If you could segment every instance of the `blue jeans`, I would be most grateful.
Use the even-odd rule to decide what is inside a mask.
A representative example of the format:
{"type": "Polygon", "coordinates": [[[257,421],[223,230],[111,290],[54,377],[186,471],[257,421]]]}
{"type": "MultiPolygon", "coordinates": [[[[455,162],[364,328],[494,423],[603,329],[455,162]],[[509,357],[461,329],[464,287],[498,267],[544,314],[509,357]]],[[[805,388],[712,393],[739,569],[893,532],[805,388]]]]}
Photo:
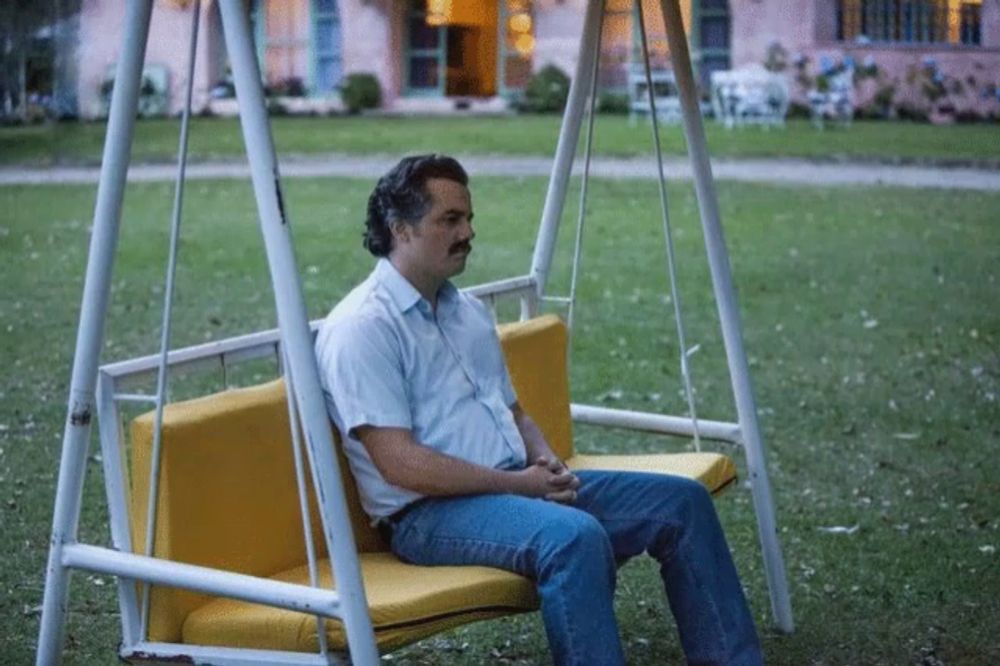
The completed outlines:
{"type": "Polygon", "coordinates": [[[392,549],[402,560],[423,565],[485,565],[516,572],[536,581],[546,631],[555,664],[613,665],[626,663],[613,610],[616,566],[645,551],[656,559],[689,664],[762,664],[759,639],[710,496],[700,483],[679,477],[645,473],[581,471],[578,500],[571,506],[513,495],[490,495],[426,498],[403,515],[393,529],[392,549]]]}

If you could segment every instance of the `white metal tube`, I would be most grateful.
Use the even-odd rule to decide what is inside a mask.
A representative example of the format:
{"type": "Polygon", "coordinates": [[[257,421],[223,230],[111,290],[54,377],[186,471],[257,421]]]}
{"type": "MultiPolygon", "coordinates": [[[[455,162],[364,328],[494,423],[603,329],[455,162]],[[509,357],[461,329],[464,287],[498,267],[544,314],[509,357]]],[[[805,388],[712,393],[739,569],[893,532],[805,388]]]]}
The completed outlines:
{"type": "MultiPolygon", "coordinates": [[[[98,416],[103,469],[112,543],[115,549],[122,552],[133,552],[129,521],[127,479],[123,464],[125,457],[123,453],[124,444],[121,417],[115,398],[114,379],[106,373],[99,371],[97,388],[98,416]]],[[[141,640],[140,627],[141,623],[135,582],[121,577],[117,582],[124,645],[129,646],[141,640]]]]}
{"type": "Polygon", "coordinates": [[[338,591],[321,589],[184,563],[148,557],[85,544],[71,544],[63,548],[63,565],[69,567],[198,592],[329,617],[340,617],[341,605],[338,591]]]}
{"type": "Polygon", "coordinates": [[[596,46],[599,40],[599,13],[603,12],[603,0],[588,0],[576,68],[571,84],[547,191],[540,225],[535,245],[530,274],[536,286],[538,298],[544,297],[550,271],[556,240],[566,198],[566,192],[571,174],[580,131],[587,92],[590,87],[589,79],[592,74],[593,59],[598,57],[596,46]]]}
{"type": "MultiPolygon", "coordinates": [[[[298,411],[294,398],[295,394],[291,387],[291,376],[286,372],[285,392],[289,419],[295,476],[305,543],[310,584],[313,587],[319,587],[319,578],[317,560],[312,531],[312,524],[305,479],[298,411]]],[[[317,634],[320,654],[328,653],[328,647],[324,621],[321,616],[317,616],[317,634]]],[[[291,367],[286,361],[286,367],[291,367]]]]}
{"type": "Polygon", "coordinates": [[[324,657],[315,653],[309,653],[214,646],[204,646],[148,641],[120,650],[120,657],[129,663],[138,662],[201,664],[207,666],[246,666],[250,664],[266,664],[270,666],[329,666],[333,664],[343,664],[347,666],[349,662],[333,654],[324,657]]]}
{"type": "MultiPolygon", "coordinates": [[[[574,403],[571,407],[571,417],[576,422],[612,427],[616,427],[689,437],[693,437],[693,429],[691,419],[686,417],[608,408],[574,403]]],[[[705,439],[740,444],[742,442],[739,424],[706,420],[699,420],[700,435],[705,439]]]]}
{"type": "Polygon", "coordinates": [[[372,666],[380,662],[359,565],[329,419],[321,389],[307,313],[301,289],[290,231],[283,204],[275,154],[269,126],[256,53],[250,32],[249,18],[240,0],[224,0],[220,5],[226,42],[232,66],[243,132],[277,308],[282,340],[309,452],[312,473],[323,522],[324,533],[343,606],[343,619],[353,662],[362,666],[372,666]]]}
{"type": "Polygon", "coordinates": [[[790,633],[794,628],[784,563],[777,531],[776,519],[750,376],[742,338],[742,329],[721,222],[697,92],[678,0],[661,0],[670,53],[681,100],[683,121],[695,183],[709,264],[740,426],[743,436],[749,476],[775,623],[780,630],[790,633]]]}
{"type": "Polygon", "coordinates": [[[68,570],[62,565],[62,552],[66,544],[75,543],[77,536],[98,366],[102,344],[114,255],[117,245],[122,205],[152,4],[152,0],[138,0],[127,3],[121,54],[116,71],[96,204],[69,395],[68,407],[56,494],[36,663],[42,665],[60,663],[64,636],[69,577],[68,570]]]}
{"type": "MultiPolygon", "coordinates": [[[[174,287],[185,181],[188,149],[188,133],[190,120],[200,18],[201,0],[195,0],[192,13],[184,110],[182,115],[178,151],[177,169],[171,221],[161,324],[161,335],[155,399],[154,425],[147,502],[146,529],[143,552],[148,556],[153,556],[157,519],[157,510],[162,452],[162,432],[163,412],[167,397],[168,364],[174,287]]],[[[142,587],[142,597],[140,637],[147,638],[150,592],[149,585],[145,583],[142,587]]]]}
{"type": "MultiPolygon", "coordinates": [[[[600,61],[599,57],[604,15],[604,10],[599,13],[597,30],[598,40],[595,50],[598,56],[593,58],[593,64],[588,91],[589,103],[587,109],[587,131],[585,139],[584,162],[581,183],[570,283],[567,314],[567,328],[571,336],[573,331],[578,282],[586,218],[586,209],[591,167],[596,105],[596,92],[600,61]]],[[[570,366],[572,355],[572,344],[567,347],[567,366],[570,366]]]]}
{"type": "Polygon", "coordinates": [[[679,289],[677,283],[675,254],[672,230],[670,222],[666,183],[664,172],[658,120],[648,47],[648,40],[643,13],[640,2],[637,14],[641,39],[641,46],[650,112],[652,135],[658,173],[658,189],[661,207],[662,223],[667,261],[667,270],[678,340],[680,368],[691,420],[695,450],[701,452],[701,445],[696,406],[689,368],[688,354],[679,289]]]}

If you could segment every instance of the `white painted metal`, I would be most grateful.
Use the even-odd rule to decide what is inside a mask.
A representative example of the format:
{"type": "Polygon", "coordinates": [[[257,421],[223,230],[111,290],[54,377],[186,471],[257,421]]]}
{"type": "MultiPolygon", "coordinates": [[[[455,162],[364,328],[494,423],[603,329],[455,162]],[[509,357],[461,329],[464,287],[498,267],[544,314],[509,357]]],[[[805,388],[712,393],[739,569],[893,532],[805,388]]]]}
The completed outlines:
{"type": "Polygon", "coordinates": [[[593,72],[593,61],[598,58],[597,45],[600,38],[599,23],[603,8],[603,0],[591,0],[587,2],[582,34],[575,72],[572,80],[561,127],[533,256],[530,275],[535,283],[538,299],[544,295],[550,271],[556,240],[565,202],[567,189],[580,132],[585,101],[593,72]]]}
{"type": "Polygon", "coordinates": [[[63,563],[63,553],[68,544],[76,543],[77,537],[98,365],[103,339],[114,253],[117,243],[122,203],[135,117],[152,0],[138,0],[127,3],[124,21],[125,39],[116,71],[109,118],[109,128],[105,144],[80,316],[56,494],[36,663],[40,665],[57,664],[61,661],[70,571],[63,563]]]}
{"type": "Polygon", "coordinates": [[[226,43],[240,106],[240,117],[274,292],[285,355],[308,449],[314,485],[323,521],[323,529],[339,594],[343,602],[342,616],[353,662],[365,666],[378,664],[379,658],[357,557],[357,553],[333,442],[330,422],[321,388],[306,308],[302,295],[289,226],[282,203],[278,172],[256,54],[250,32],[249,17],[242,1],[230,0],[220,3],[226,43]]]}
{"type": "MultiPolygon", "coordinates": [[[[191,32],[189,39],[187,78],[185,92],[185,104],[181,120],[176,177],[170,231],[161,324],[160,356],[158,365],[152,450],[151,454],[144,548],[146,556],[153,556],[155,535],[158,516],[157,508],[162,452],[162,427],[164,406],[167,400],[167,356],[170,346],[173,298],[184,191],[188,149],[188,138],[201,9],[201,0],[195,0],[192,11],[191,32]]],[[[141,595],[141,614],[140,637],[147,638],[150,597],[150,586],[143,583],[141,595]]]]}
{"type": "Polygon", "coordinates": [[[78,543],[65,546],[62,551],[63,566],[190,590],[217,596],[223,596],[310,614],[318,614],[328,617],[340,617],[343,611],[341,596],[336,590],[328,590],[161,559],[78,543]]]}
{"type": "Polygon", "coordinates": [[[691,161],[710,269],[740,426],[743,437],[749,477],[770,594],[772,610],[776,625],[782,631],[791,632],[794,628],[784,563],[777,531],[777,524],[747,360],[743,346],[742,327],[734,290],[698,99],[678,0],[660,0],[673,67],[681,98],[683,122],[691,161]]]}
{"type": "MultiPolygon", "coordinates": [[[[101,456],[113,548],[121,552],[133,552],[130,529],[127,480],[124,464],[126,458],[123,451],[125,442],[122,430],[122,422],[114,390],[114,378],[99,370],[97,389],[98,421],[102,455],[101,456]]],[[[119,578],[117,584],[124,647],[141,641],[139,610],[135,582],[127,579],[119,578]]]]}
{"type": "MultiPolygon", "coordinates": [[[[571,408],[571,417],[575,422],[690,437],[694,436],[691,418],[685,417],[617,409],[572,403],[571,408]]],[[[704,439],[727,442],[735,444],[742,444],[741,432],[738,424],[701,419],[699,423],[700,433],[704,439]]]]}
{"type": "Polygon", "coordinates": [[[157,396],[149,394],[137,394],[119,393],[114,396],[115,401],[129,402],[148,403],[155,404],[157,400],[157,396]]]}
{"type": "Polygon", "coordinates": [[[645,76],[653,141],[658,172],[658,189],[661,207],[661,215],[667,262],[667,274],[671,295],[675,324],[678,337],[678,346],[680,369],[691,420],[695,450],[701,452],[701,445],[696,406],[689,365],[689,354],[686,340],[680,293],[677,283],[676,264],[676,256],[670,219],[659,130],[659,115],[657,111],[655,90],[650,63],[647,34],[644,19],[644,14],[641,8],[635,13],[638,19],[644,72],[645,76]]]}
{"type": "MultiPolygon", "coordinates": [[[[307,561],[310,583],[311,587],[319,587],[319,578],[316,552],[312,532],[312,524],[305,478],[299,422],[299,414],[295,400],[295,393],[291,389],[291,379],[286,372],[286,401],[288,412],[296,483],[305,544],[307,555],[307,561]]],[[[327,637],[324,627],[324,620],[321,616],[317,616],[317,634],[320,653],[325,655],[328,651],[327,637]]]]}
{"type": "MultiPolygon", "coordinates": [[[[597,42],[594,49],[597,56],[593,58],[593,62],[588,89],[587,122],[587,131],[585,139],[584,161],[579,198],[576,230],[571,271],[566,322],[569,331],[574,331],[574,317],[576,309],[578,279],[581,263],[584,233],[587,216],[587,198],[589,187],[596,110],[597,84],[600,61],[601,40],[603,33],[604,11],[598,13],[597,42]]],[[[572,344],[566,350],[568,367],[570,366],[572,355],[572,344]]]]}
{"type": "Polygon", "coordinates": [[[122,648],[119,655],[125,660],[135,660],[140,663],[149,663],[150,656],[155,655],[156,659],[153,663],[171,664],[180,663],[189,663],[208,666],[245,666],[249,664],[264,664],[276,666],[329,666],[333,664],[349,664],[349,661],[332,654],[325,657],[320,654],[208,646],[199,646],[160,642],[143,642],[127,648],[122,648]]]}

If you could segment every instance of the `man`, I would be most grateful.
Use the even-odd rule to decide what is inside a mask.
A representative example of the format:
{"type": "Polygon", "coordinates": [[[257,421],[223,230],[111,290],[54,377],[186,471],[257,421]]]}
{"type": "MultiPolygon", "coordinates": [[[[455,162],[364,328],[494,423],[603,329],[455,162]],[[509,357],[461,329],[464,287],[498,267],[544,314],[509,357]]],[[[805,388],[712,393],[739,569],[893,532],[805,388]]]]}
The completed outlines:
{"type": "Polygon", "coordinates": [[[474,240],[472,205],[465,170],[450,157],[428,155],[406,158],[379,180],[369,199],[364,246],[379,259],[372,274],[335,307],[320,329],[316,349],[331,416],[340,431],[364,506],[402,560],[423,565],[486,565],[517,572],[536,581],[545,628],[556,664],[623,664],[624,658],[612,607],[617,565],[645,551],[657,559],[686,656],[692,664],[761,664],[760,645],[711,498],[700,483],[667,475],[592,471],[570,472],[552,452],[539,429],[517,402],[490,314],[481,302],[457,290],[448,280],[463,271],[474,240]]]}

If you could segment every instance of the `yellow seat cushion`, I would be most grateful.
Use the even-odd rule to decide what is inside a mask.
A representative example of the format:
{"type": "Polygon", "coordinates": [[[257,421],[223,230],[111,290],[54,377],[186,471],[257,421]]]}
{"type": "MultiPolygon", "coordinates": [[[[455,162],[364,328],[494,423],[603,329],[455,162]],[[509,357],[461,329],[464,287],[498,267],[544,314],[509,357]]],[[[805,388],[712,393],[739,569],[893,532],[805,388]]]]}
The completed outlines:
{"type": "Polygon", "coordinates": [[[566,461],[568,467],[574,471],[587,470],[607,470],[649,472],[676,475],[698,480],[713,494],[718,493],[736,479],[737,471],[734,463],[729,457],[719,453],[703,452],[697,453],[618,455],[597,455],[577,454],[566,461]]]}
{"type": "MultiPolygon", "coordinates": [[[[403,563],[389,553],[365,553],[360,558],[365,588],[377,641],[381,651],[390,650],[468,622],[538,609],[538,601],[533,584],[526,578],[497,569],[475,566],[420,567],[403,563]]],[[[183,626],[184,643],[238,647],[252,647],[294,651],[314,651],[318,650],[317,625],[315,616],[228,599],[219,599],[190,612],[183,626]]],[[[325,627],[330,649],[346,650],[346,641],[342,623],[337,620],[326,620],[325,627]]],[[[307,566],[301,566],[273,576],[276,580],[306,584],[309,580],[307,566]]],[[[330,560],[319,561],[320,585],[328,588],[331,583],[330,560]]]]}
{"type": "MultiPolygon", "coordinates": [[[[292,459],[284,381],[277,381],[168,405],[164,410],[161,471],[155,555],[163,558],[286,581],[307,582],[306,556],[292,459]]],[[[391,555],[362,510],[354,482],[338,444],[338,457],[379,648],[388,650],[464,623],[538,607],[531,581],[500,570],[477,567],[418,567],[404,564],[391,555]]],[[[567,330],[559,318],[551,315],[499,327],[501,342],[520,403],[540,427],[555,452],[575,469],[628,469],[672,473],[699,479],[714,492],[736,476],[731,460],[718,454],[689,454],[630,456],[574,455],[566,362],[567,330]]],[[[149,640],[301,651],[317,649],[316,621],[312,616],[155,585],[151,596],[149,640]]],[[[132,544],[143,550],[153,418],[152,411],[131,422],[132,544]]],[[[344,649],[342,625],[333,619],[325,624],[331,647],[344,649]]],[[[321,558],[326,555],[316,508],[312,502],[313,534],[321,558]]],[[[324,586],[330,585],[328,562],[320,566],[324,586]]]]}

